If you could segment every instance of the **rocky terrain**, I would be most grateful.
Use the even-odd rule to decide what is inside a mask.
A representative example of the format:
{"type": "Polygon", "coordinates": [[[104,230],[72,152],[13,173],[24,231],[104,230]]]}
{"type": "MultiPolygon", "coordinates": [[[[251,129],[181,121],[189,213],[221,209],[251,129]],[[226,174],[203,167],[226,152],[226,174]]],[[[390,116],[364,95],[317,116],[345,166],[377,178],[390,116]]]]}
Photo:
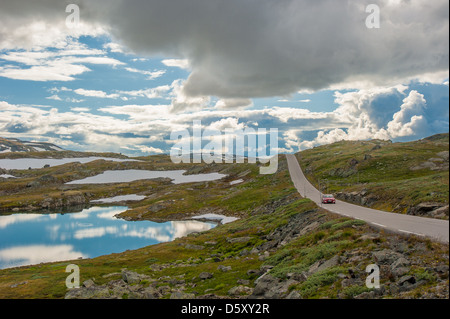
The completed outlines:
{"type": "MultiPolygon", "coordinates": [[[[173,241],[99,257],[43,264],[0,270],[0,298],[36,298],[153,299],[248,298],[252,299],[269,298],[317,299],[322,298],[449,298],[449,249],[447,245],[416,236],[401,236],[376,229],[361,221],[342,217],[331,213],[299,195],[291,182],[285,158],[280,156],[278,173],[271,175],[260,175],[258,164],[239,164],[186,165],[182,167],[191,173],[220,172],[227,175],[223,180],[185,184],[173,184],[167,180],[145,180],[136,182],[102,185],[64,185],[65,182],[94,175],[107,170],[130,168],[170,170],[173,166],[165,156],[145,157],[141,162],[114,163],[102,160],[84,164],[75,163],[39,169],[11,172],[20,178],[2,182],[0,205],[8,215],[24,208],[36,209],[62,207],[72,207],[79,204],[88,205],[91,200],[129,194],[145,195],[145,200],[127,203],[128,209],[118,217],[131,221],[150,220],[156,221],[187,220],[196,215],[215,213],[238,218],[236,221],[218,226],[206,232],[194,233],[173,241]],[[82,287],[71,289],[66,288],[66,265],[74,263],[80,267],[82,287]],[[380,270],[380,289],[368,288],[365,283],[367,277],[366,266],[376,264],[380,270]],[[230,185],[236,179],[243,180],[239,184],[230,185]]],[[[366,205],[377,205],[385,197],[367,182],[362,190],[342,191],[342,195],[366,205]]],[[[411,214],[447,214],[442,201],[432,201],[418,193],[420,199],[411,214]]],[[[421,186],[445,193],[445,188],[440,188],[425,178],[421,186]]],[[[387,143],[379,147],[368,145],[376,153],[391,145],[387,143]]],[[[363,175],[359,161],[352,164],[363,175]]],[[[367,162],[379,156],[373,153],[367,162]]],[[[317,166],[310,171],[318,172],[317,166]]]]}
{"type": "MultiPolygon", "coordinates": [[[[329,219],[324,215],[318,217],[316,208],[292,217],[287,224],[279,227],[263,237],[264,243],[254,246],[249,245],[230,256],[214,253],[214,248],[218,243],[214,241],[206,241],[203,245],[193,244],[179,244],[180,248],[200,252],[200,257],[166,263],[154,263],[143,273],[126,269],[101,276],[105,283],[97,284],[95,278],[86,279],[80,288],[69,290],[64,297],[68,299],[120,299],[124,298],[143,299],[157,299],[161,298],[180,299],[230,298],[257,299],[267,298],[272,299],[298,299],[311,297],[324,285],[329,287],[329,291],[321,296],[343,299],[352,298],[358,299],[395,298],[448,298],[449,294],[448,278],[449,274],[448,257],[442,252],[441,261],[428,264],[420,253],[425,253],[429,248],[436,249],[432,243],[419,241],[412,243],[411,239],[377,233],[373,230],[361,234],[356,240],[369,245],[358,245],[351,249],[341,251],[332,256],[319,256],[302,271],[293,267],[280,276],[280,262],[278,255],[283,248],[324,227],[329,219]],[[197,286],[216,281],[223,273],[231,274],[236,272],[230,261],[245,263],[250,260],[257,260],[262,262],[259,268],[250,269],[235,276],[224,294],[217,294],[214,288],[196,290],[197,286]],[[382,284],[379,289],[369,289],[364,285],[367,275],[365,268],[369,262],[379,265],[382,284]],[[188,275],[186,269],[196,267],[201,263],[209,263],[211,270],[199,272],[194,276],[188,275]],[[175,275],[165,275],[170,271],[175,271],[175,275]]],[[[244,244],[253,240],[251,236],[226,238],[229,244],[244,244]]],[[[362,225],[348,223],[352,229],[367,228],[362,225]]]]}
{"type": "Polygon", "coordinates": [[[19,152],[30,152],[53,151],[63,151],[63,149],[55,145],[50,143],[40,142],[34,142],[22,141],[18,139],[8,139],[0,137],[0,153],[19,152]]]}

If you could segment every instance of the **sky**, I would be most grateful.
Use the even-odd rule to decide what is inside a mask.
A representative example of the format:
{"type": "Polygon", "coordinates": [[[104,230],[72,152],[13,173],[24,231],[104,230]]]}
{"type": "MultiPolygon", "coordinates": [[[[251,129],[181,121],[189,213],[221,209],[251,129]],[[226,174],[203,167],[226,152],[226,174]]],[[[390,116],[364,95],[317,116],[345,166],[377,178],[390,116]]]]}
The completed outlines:
{"type": "Polygon", "coordinates": [[[289,153],[342,140],[382,139],[396,141],[409,141],[449,131],[449,0],[361,0],[146,0],[13,0],[0,0],[0,137],[49,142],[70,150],[123,153],[131,156],[169,153],[174,143],[170,138],[171,131],[193,128],[193,121],[200,120],[204,128],[243,130],[247,128],[277,128],[279,133],[278,152],[289,153]],[[379,7],[379,26],[369,29],[367,22],[375,12],[365,11],[370,3],[379,7]],[[74,19],[76,11],[65,11],[70,3],[79,7],[79,20],[74,19]]]}

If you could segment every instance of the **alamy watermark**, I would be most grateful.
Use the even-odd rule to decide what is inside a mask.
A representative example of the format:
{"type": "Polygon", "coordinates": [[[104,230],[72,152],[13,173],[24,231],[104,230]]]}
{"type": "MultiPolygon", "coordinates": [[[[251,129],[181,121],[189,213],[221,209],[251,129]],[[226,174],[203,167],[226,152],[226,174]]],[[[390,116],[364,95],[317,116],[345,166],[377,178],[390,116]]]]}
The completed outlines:
{"type": "Polygon", "coordinates": [[[370,13],[367,17],[365,21],[366,26],[369,30],[374,28],[379,29],[380,27],[380,9],[378,5],[374,4],[369,4],[366,8],[366,13],[370,13]]]}
{"type": "Polygon", "coordinates": [[[80,20],[80,9],[78,5],[74,4],[68,4],[66,8],[66,13],[70,13],[66,18],[66,27],[70,29],[72,29],[78,27],[80,20]]]}
{"type": "Polygon", "coordinates": [[[173,163],[199,163],[203,162],[208,164],[213,163],[244,163],[246,158],[248,163],[255,163],[258,161],[263,164],[271,163],[269,165],[260,167],[260,174],[274,174],[278,168],[278,128],[272,128],[268,131],[264,128],[259,128],[256,130],[252,128],[238,129],[233,129],[227,128],[223,132],[217,129],[211,128],[202,129],[201,121],[197,120],[193,122],[192,136],[188,129],[180,130],[171,132],[170,138],[174,145],[170,151],[170,156],[173,163]],[[207,144],[203,146],[206,141],[207,144]]]}
{"type": "Polygon", "coordinates": [[[80,270],[78,265],[73,264],[69,264],[66,268],[65,273],[70,273],[67,277],[65,282],[68,289],[79,288],[80,288],[80,270]]]}
{"type": "Polygon", "coordinates": [[[371,264],[366,267],[366,272],[370,274],[366,277],[366,287],[370,289],[374,289],[372,288],[379,289],[380,287],[380,270],[377,264],[371,264]]]}

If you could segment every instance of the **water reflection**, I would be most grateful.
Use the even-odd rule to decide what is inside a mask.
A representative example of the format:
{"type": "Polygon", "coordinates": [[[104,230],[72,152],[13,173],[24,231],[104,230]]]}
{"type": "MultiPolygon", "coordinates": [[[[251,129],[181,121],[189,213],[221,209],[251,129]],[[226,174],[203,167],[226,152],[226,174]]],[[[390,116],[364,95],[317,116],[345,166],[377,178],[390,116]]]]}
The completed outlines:
{"type": "Polygon", "coordinates": [[[142,247],[162,242],[167,242],[194,232],[206,231],[212,228],[217,224],[197,221],[174,221],[163,223],[157,223],[148,221],[130,222],[113,217],[126,210],[125,206],[115,206],[113,207],[93,207],[85,209],[78,213],[62,214],[16,214],[4,216],[0,214],[0,268],[4,268],[52,261],[74,259],[81,257],[88,258],[142,247]]]}
{"type": "Polygon", "coordinates": [[[80,257],[84,258],[88,257],[79,251],[75,251],[72,245],[31,245],[27,246],[17,246],[0,250],[0,263],[3,268],[16,267],[16,266],[36,264],[43,262],[50,262],[54,261],[76,259],[80,257]]]}

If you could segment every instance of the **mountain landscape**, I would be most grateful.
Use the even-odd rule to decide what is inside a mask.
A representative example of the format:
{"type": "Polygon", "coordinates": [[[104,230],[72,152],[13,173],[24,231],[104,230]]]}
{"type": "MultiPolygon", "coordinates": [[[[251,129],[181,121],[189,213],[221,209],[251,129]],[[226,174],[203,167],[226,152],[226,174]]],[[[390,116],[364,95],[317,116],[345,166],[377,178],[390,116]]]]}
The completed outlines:
{"type": "Polygon", "coordinates": [[[30,314],[53,312],[53,299],[64,302],[80,316],[124,310],[128,316],[142,304],[142,314],[161,314],[173,318],[188,316],[231,317],[245,315],[273,318],[296,315],[378,314],[393,315],[389,306],[406,318],[426,309],[437,313],[449,297],[449,79],[449,1],[351,0],[169,0],[0,0],[0,300],[6,309],[30,310],[30,314]],[[83,308],[92,300],[115,300],[97,307],[83,308]],[[30,303],[17,309],[15,302],[30,303]]]}
{"type": "Polygon", "coordinates": [[[50,143],[36,142],[30,142],[22,141],[18,139],[12,139],[0,138],[0,153],[19,152],[30,152],[53,151],[64,151],[57,146],[50,143]]]}
{"type": "MultiPolygon", "coordinates": [[[[22,152],[21,157],[47,160],[53,156],[77,158],[95,156],[104,158],[84,163],[77,162],[32,169],[3,169],[3,173],[15,177],[1,179],[0,207],[2,216],[75,212],[94,206],[126,205],[127,209],[114,217],[133,223],[191,220],[198,215],[201,220],[215,221],[212,216],[233,217],[234,221],[220,223],[210,230],[193,233],[170,241],[131,250],[89,258],[0,269],[0,297],[5,298],[192,298],[249,298],[448,298],[448,244],[409,234],[394,233],[373,226],[361,220],[349,218],[330,212],[327,206],[319,206],[308,198],[302,198],[292,183],[284,156],[279,154],[279,168],[275,175],[259,175],[259,164],[173,164],[166,155],[131,158],[110,154],[82,154],[68,151],[22,152]],[[168,178],[143,179],[124,183],[75,184],[69,182],[98,175],[107,171],[139,170],[168,171],[182,168],[189,175],[220,173],[224,177],[215,180],[175,184],[168,178]],[[68,290],[64,284],[66,266],[75,262],[81,269],[82,288],[68,290]],[[370,289],[365,285],[367,264],[380,264],[380,289],[370,289]],[[125,196],[112,203],[95,203],[98,199],[125,196]],[[140,195],[140,200],[127,200],[126,195],[140,195]]],[[[327,192],[356,203],[402,214],[418,214],[429,218],[448,219],[448,133],[408,143],[394,143],[375,140],[358,142],[344,141],[297,153],[299,161],[312,182],[328,179],[327,192]],[[384,189],[380,187],[380,175],[376,170],[390,176],[384,189]],[[333,161],[322,164],[320,158],[329,158],[332,153],[333,161]]],[[[2,153],[0,159],[15,158],[17,153],[2,153]]]]}

